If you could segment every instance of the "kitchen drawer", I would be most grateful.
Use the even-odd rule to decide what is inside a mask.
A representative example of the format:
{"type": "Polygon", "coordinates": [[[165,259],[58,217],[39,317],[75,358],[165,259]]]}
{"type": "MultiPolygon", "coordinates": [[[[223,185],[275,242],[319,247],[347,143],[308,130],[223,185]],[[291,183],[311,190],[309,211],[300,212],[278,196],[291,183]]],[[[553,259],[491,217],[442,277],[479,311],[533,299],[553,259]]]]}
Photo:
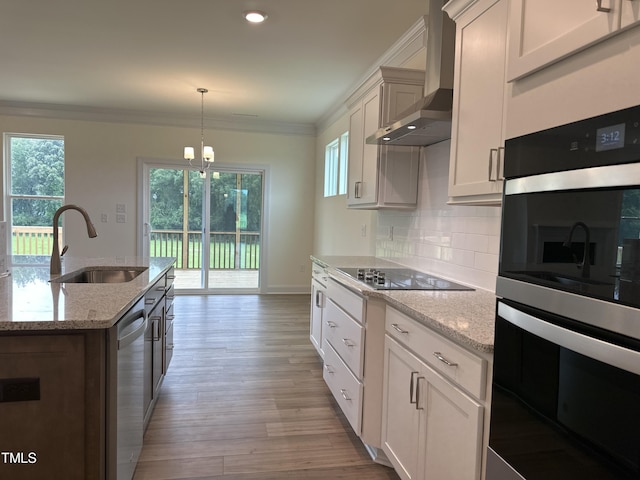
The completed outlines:
{"type": "Polygon", "coordinates": [[[401,343],[411,350],[437,371],[457,384],[479,399],[484,399],[486,387],[486,372],[487,368],[486,361],[460,346],[447,339],[408,316],[392,308],[387,306],[385,326],[387,334],[401,343]]]}
{"type": "Polygon", "coordinates": [[[173,321],[174,317],[173,312],[173,304],[166,310],[165,319],[165,334],[164,341],[165,347],[164,368],[165,374],[167,370],[173,355],[174,344],[173,341],[173,321]]]}
{"type": "Polygon", "coordinates": [[[168,289],[172,286],[175,280],[175,272],[174,267],[171,267],[167,272],[165,276],[165,288],[168,289]]]}
{"type": "Polygon", "coordinates": [[[352,373],[329,343],[325,340],[323,349],[325,353],[323,377],[345,416],[351,425],[354,431],[359,436],[361,432],[362,410],[363,385],[352,373]]]}
{"type": "Polygon", "coordinates": [[[314,262],[312,265],[312,278],[324,286],[327,286],[328,277],[329,279],[327,269],[314,262]]]}
{"type": "Polygon", "coordinates": [[[333,302],[341,307],[345,311],[351,315],[354,319],[362,324],[365,317],[365,306],[364,299],[359,295],[351,291],[333,279],[329,279],[328,286],[328,296],[333,302]]]}
{"type": "Polygon", "coordinates": [[[165,293],[165,278],[164,276],[159,280],[145,293],[144,298],[144,302],[146,312],[147,310],[148,315],[165,293]]]}
{"type": "Polygon", "coordinates": [[[173,284],[172,284],[167,288],[166,292],[165,303],[165,310],[169,310],[172,306],[174,301],[175,296],[175,292],[173,284]]]}
{"type": "Polygon", "coordinates": [[[326,336],[326,338],[347,365],[352,371],[356,377],[362,378],[363,374],[364,342],[365,331],[363,326],[357,322],[337,306],[330,297],[326,303],[323,319],[324,323],[323,328],[323,332],[326,336]]]}

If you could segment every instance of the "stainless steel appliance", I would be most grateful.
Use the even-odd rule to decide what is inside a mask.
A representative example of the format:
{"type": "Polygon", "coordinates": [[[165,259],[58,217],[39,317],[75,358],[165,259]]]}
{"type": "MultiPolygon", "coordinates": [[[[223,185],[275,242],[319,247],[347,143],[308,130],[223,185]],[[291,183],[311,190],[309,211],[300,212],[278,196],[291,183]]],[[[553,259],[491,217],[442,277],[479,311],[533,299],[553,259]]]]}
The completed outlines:
{"type": "Polygon", "coordinates": [[[144,308],[144,302],[141,298],[110,331],[110,363],[108,423],[108,455],[107,478],[118,480],[131,480],[142,448],[144,428],[143,423],[144,414],[143,410],[144,402],[143,396],[144,380],[144,333],[147,326],[147,314],[144,308]]]}
{"type": "Polygon", "coordinates": [[[640,230],[640,107],[635,107],[512,139],[505,142],[505,177],[499,273],[496,290],[498,300],[496,325],[490,433],[486,480],[640,479],[640,230]]]}
{"type": "Polygon", "coordinates": [[[361,268],[339,267],[338,270],[374,289],[381,290],[473,290],[473,288],[444,279],[422,272],[407,268],[386,268],[382,269],[372,268],[361,268]]]}
{"type": "Polygon", "coordinates": [[[453,97],[453,86],[455,51],[455,24],[442,10],[444,0],[430,0],[426,20],[426,47],[427,47],[424,97],[371,135],[366,140],[366,144],[416,146],[426,146],[451,138],[451,124],[453,97]]]}

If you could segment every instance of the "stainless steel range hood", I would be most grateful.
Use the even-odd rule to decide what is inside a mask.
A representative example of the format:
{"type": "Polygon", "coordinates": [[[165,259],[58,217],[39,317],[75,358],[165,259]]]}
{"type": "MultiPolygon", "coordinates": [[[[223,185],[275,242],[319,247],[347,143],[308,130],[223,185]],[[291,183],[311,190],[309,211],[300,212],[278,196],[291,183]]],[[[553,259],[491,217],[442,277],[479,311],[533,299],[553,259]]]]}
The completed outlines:
{"type": "Polygon", "coordinates": [[[425,97],[403,112],[393,121],[378,130],[366,139],[366,144],[416,146],[424,146],[436,143],[450,138],[453,89],[453,80],[455,37],[455,24],[442,10],[443,0],[430,0],[426,29],[426,49],[427,53],[425,83],[425,97]]]}

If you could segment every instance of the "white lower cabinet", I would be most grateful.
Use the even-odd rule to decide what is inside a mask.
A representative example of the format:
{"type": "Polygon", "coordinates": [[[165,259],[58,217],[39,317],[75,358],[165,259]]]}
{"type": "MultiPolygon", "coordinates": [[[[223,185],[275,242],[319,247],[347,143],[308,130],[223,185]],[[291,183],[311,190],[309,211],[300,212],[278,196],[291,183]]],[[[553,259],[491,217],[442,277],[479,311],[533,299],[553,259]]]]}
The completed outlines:
{"type": "MultiPolygon", "coordinates": [[[[441,352],[430,352],[431,348],[416,346],[414,352],[401,342],[401,336],[413,337],[417,330],[423,333],[427,329],[416,324],[414,331],[402,328],[397,321],[398,317],[406,322],[407,317],[388,307],[387,311],[383,378],[382,443],[382,449],[402,479],[409,480],[436,479],[441,480],[476,480],[481,478],[483,441],[484,407],[480,400],[474,398],[448,378],[438,372],[431,362],[442,363],[443,357],[451,369],[456,371],[458,361],[456,357],[445,358],[441,352]]],[[[444,341],[443,345],[447,343],[446,339],[436,338],[437,342],[444,341]]],[[[461,357],[460,366],[464,367],[465,358],[461,357]]]]}
{"type": "Polygon", "coordinates": [[[323,347],[323,315],[326,303],[326,283],[328,279],[328,275],[325,267],[319,264],[314,262],[312,266],[311,296],[310,325],[310,340],[322,358],[324,356],[323,347]]]}
{"type": "Polygon", "coordinates": [[[324,368],[323,377],[329,388],[332,392],[341,409],[355,432],[359,434],[361,430],[362,412],[362,402],[363,384],[350,370],[330,344],[325,339],[324,346],[324,368]]]}
{"type": "Polygon", "coordinates": [[[384,304],[381,300],[362,296],[333,279],[327,281],[327,289],[323,314],[323,325],[324,379],[336,400],[355,432],[360,438],[374,460],[385,465],[390,465],[381,450],[380,438],[382,403],[382,377],[384,330],[384,304]]]}

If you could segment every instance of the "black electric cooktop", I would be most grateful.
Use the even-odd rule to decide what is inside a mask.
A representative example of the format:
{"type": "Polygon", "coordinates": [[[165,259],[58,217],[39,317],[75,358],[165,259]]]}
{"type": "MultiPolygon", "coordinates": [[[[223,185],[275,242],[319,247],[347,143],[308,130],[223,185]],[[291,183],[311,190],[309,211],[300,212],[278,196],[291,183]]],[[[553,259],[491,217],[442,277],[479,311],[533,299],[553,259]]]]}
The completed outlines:
{"type": "Polygon", "coordinates": [[[448,290],[471,291],[475,289],[422,272],[407,268],[383,268],[379,269],[363,268],[337,267],[338,270],[372,288],[378,290],[448,290]]]}

